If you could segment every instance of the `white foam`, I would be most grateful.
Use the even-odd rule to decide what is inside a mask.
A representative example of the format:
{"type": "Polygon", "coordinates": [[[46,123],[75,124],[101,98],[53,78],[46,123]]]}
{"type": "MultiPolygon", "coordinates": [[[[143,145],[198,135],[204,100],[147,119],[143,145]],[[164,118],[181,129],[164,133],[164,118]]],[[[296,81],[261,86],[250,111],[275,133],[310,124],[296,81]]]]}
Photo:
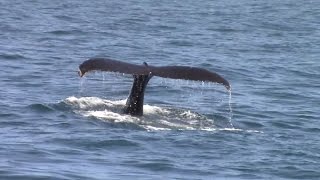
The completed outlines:
{"type": "Polygon", "coordinates": [[[249,130],[234,128],[221,128],[217,130],[224,131],[236,131],[241,132],[256,133],[264,133],[262,131],[254,130],[249,130]]]}
{"type": "Polygon", "coordinates": [[[169,114],[169,111],[167,109],[155,106],[148,105],[144,105],[143,110],[145,115],[146,114],[169,114]]]}
{"type": "Polygon", "coordinates": [[[198,114],[194,113],[193,113],[189,110],[187,111],[185,111],[180,114],[180,116],[183,116],[188,118],[189,119],[197,118],[198,116],[198,114]]]}
{"type": "Polygon", "coordinates": [[[128,123],[132,123],[141,127],[149,131],[153,131],[178,130],[192,130],[215,131],[243,131],[253,133],[261,133],[260,131],[250,130],[246,130],[231,128],[216,128],[214,125],[214,120],[193,112],[189,110],[177,110],[148,105],[144,105],[144,116],[140,117],[135,117],[128,115],[122,114],[122,110],[126,103],[126,99],[122,100],[115,100],[115,101],[103,99],[96,97],[82,97],[78,98],[73,96],[65,99],[64,102],[69,105],[74,109],[74,112],[86,117],[93,117],[104,121],[108,121],[114,123],[118,123],[123,122],[128,123]]]}
{"type": "Polygon", "coordinates": [[[103,120],[111,121],[116,123],[123,122],[128,122],[135,123],[139,120],[138,118],[127,115],[120,114],[106,110],[104,111],[94,111],[78,112],[87,117],[94,117],[103,120]]]}
{"type": "Polygon", "coordinates": [[[96,97],[83,97],[79,98],[72,96],[67,98],[66,98],[65,102],[68,104],[72,105],[77,106],[81,109],[84,109],[99,106],[103,105],[111,107],[113,106],[120,105],[124,105],[126,100],[122,100],[116,101],[106,100],[96,97]]]}
{"type": "Polygon", "coordinates": [[[142,127],[149,131],[168,131],[173,129],[168,128],[156,127],[148,125],[142,125],[142,127]]]}

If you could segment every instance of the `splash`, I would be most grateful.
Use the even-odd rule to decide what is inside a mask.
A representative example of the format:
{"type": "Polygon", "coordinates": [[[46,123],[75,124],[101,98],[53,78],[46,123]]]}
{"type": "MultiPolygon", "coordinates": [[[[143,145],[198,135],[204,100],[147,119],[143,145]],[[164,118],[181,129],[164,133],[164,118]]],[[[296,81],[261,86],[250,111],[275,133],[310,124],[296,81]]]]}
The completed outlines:
{"type": "Polygon", "coordinates": [[[216,127],[213,120],[203,115],[193,112],[189,110],[165,108],[156,106],[146,105],[144,106],[144,110],[145,114],[141,117],[135,117],[128,115],[122,114],[122,109],[125,105],[127,99],[115,101],[103,99],[96,97],[82,97],[78,98],[73,96],[66,98],[63,102],[64,104],[69,106],[74,112],[84,117],[92,117],[104,121],[112,123],[124,123],[128,125],[127,127],[137,128],[137,126],[148,131],[157,131],[180,130],[198,130],[211,132],[220,131],[236,132],[259,133],[263,132],[252,130],[246,130],[234,128],[233,126],[230,128],[216,127]]]}
{"type": "MultiPolygon", "coordinates": [[[[91,116],[100,119],[115,122],[123,122],[138,123],[145,128],[150,129],[212,129],[216,128],[214,124],[214,118],[219,118],[219,117],[209,117],[190,111],[191,108],[182,106],[179,108],[185,108],[189,110],[164,108],[150,105],[144,105],[144,116],[137,119],[131,120],[130,117],[122,118],[123,116],[127,116],[122,113],[122,109],[124,108],[126,100],[122,100],[120,104],[115,101],[106,100],[94,97],[82,97],[78,98],[74,97],[70,97],[66,99],[66,103],[78,109],[77,111],[84,116],[91,116]],[[146,126],[142,123],[148,124],[146,126]]],[[[154,81],[161,80],[162,85],[168,85],[168,83],[172,82],[170,87],[177,91],[180,91],[182,87],[186,95],[182,94],[179,98],[183,101],[188,101],[182,104],[190,104],[190,100],[195,88],[200,89],[201,97],[209,99],[213,96],[208,94],[213,92],[220,94],[224,92],[223,90],[219,91],[220,85],[210,82],[201,82],[199,87],[199,82],[167,79],[159,78],[154,81]]],[[[228,128],[229,127],[234,128],[232,121],[231,92],[231,88],[229,91],[229,118],[224,119],[228,128]]],[[[79,97],[85,89],[84,84],[87,78],[83,77],[80,82],[80,88],[79,97]]],[[[222,99],[215,99],[213,104],[221,105],[222,99]]],[[[202,104],[204,109],[205,108],[209,109],[210,105],[208,100],[206,103],[202,104]]],[[[105,73],[102,73],[102,86],[106,80],[105,73]]],[[[192,105],[191,109],[198,110],[198,106],[192,105]]],[[[123,76],[118,73],[107,73],[114,75],[123,76]]],[[[198,98],[191,101],[197,101],[198,98]]],[[[219,119],[216,119],[221,122],[223,122],[219,119]]],[[[98,73],[101,77],[101,73],[98,73]]]]}
{"type": "Polygon", "coordinates": [[[146,105],[144,107],[144,116],[140,117],[135,117],[128,115],[123,115],[122,110],[125,105],[126,100],[115,101],[103,99],[96,97],[82,97],[78,98],[73,96],[65,99],[64,103],[71,107],[75,113],[79,114],[85,117],[93,117],[105,121],[116,123],[132,123],[141,127],[147,130],[193,130],[210,129],[214,129],[215,127],[212,119],[208,119],[208,118],[204,116],[193,112],[189,110],[184,110],[165,108],[160,107],[156,106],[146,105]]]}
{"type": "MultiPolygon", "coordinates": [[[[217,129],[214,123],[214,118],[218,121],[222,122],[219,117],[208,117],[188,110],[164,108],[156,106],[144,105],[144,116],[138,118],[123,114],[122,111],[125,105],[126,100],[114,101],[92,97],[82,97],[78,98],[74,97],[70,97],[65,100],[65,103],[70,105],[74,112],[86,117],[93,117],[101,120],[119,123],[117,122],[133,123],[148,130],[166,130],[170,129],[185,130],[204,130],[208,131],[217,129]]],[[[216,87],[219,84],[208,82],[201,82],[200,87],[198,82],[166,79],[160,78],[162,85],[168,85],[168,83],[172,82],[171,87],[176,88],[178,91],[182,87],[186,86],[185,90],[192,92],[195,88],[199,89],[204,98],[207,93],[212,93],[212,89],[216,93],[223,93],[223,90],[219,91],[220,86],[216,87]]],[[[232,105],[232,93],[231,88],[228,90],[229,96],[228,106],[229,110],[229,114],[224,121],[228,128],[234,128],[232,121],[233,114],[232,105]]],[[[82,95],[85,88],[84,84],[86,79],[85,77],[80,80],[78,97],[82,95]]],[[[100,73],[96,72],[96,74],[102,75],[102,85],[105,85],[106,78],[104,73],[100,73]]],[[[108,75],[119,76],[123,76],[122,74],[116,73],[107,73],[108,75]]],[[[214,99],[215,103],[220,104],[224,100],[214,99]]],[[[199,109],[195,106],[190,109],[198,110],[199,109]]],[[[204,107],[208,107],[211,105],[206,103],[204,107]]],[[[221,124],[216,124],[221,128],[221,124]]],[[[183,95],[181,98],[186,99],[183,95]]],[[[186,100],[191,99],[187,97],[186,100]]]]}

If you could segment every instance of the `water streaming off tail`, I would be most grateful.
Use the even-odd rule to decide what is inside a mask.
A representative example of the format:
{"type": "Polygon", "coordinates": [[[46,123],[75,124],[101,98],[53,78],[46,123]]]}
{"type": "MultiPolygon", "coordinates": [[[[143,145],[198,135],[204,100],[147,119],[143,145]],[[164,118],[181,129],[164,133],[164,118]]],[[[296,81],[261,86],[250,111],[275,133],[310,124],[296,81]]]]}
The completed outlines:
{"type": "Polygon", "coordinates": [[[122,113],[126,100],[118,101],[116,100],[126,98],[131,88],[132,80],[131,76],[118,73],[100,72],[96,72],[86,76],[89,79],[80,81],[80,87],[79,96],[91,96],[104,97],[109,100],[85,97],[79,98],[72,97],[66,99],[66,103],[72,104],[73,106],[79,108],[75,111],[85,116],[92,116],[97,118],[114,122],[128,122],[137,124],[147,129],[216,129],[214,121],[215,119],[219,127],[233,128],[232,119],[231,96],[231,91],[226,93],[225,87],[220,84],[197,81],[182,80],[178,80],[154,77],[149,82],[145,95],[144,116],[138,118],[129,116],[122,113]]]}

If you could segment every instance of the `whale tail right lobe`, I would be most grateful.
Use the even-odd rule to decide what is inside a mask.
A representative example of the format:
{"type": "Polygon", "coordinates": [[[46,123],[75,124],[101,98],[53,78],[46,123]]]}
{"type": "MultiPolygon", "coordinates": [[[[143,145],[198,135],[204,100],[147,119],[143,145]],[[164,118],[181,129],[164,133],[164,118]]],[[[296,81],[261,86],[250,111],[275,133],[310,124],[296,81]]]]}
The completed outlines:
{"type": "Polygon", "coordinates": [[[213,72],[211,72],[205,69],[195,67],[179,66],[164,66],[160,67],[153,67],[152,70],[152,75],[157,76],[165,78],[178,79],[191,80],[198,81],[213,82],[221,84],[223,84],[226,88],[228,90],[232,89],[228,81],[218,74],[213,72]]]}

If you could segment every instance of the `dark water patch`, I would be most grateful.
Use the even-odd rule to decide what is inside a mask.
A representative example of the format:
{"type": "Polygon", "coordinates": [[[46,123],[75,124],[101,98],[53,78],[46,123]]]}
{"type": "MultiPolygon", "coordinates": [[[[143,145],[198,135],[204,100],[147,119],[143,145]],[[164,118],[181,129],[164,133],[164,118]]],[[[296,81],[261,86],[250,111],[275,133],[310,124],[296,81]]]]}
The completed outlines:
{"type": "Polygon", "coordinates": [[[7,126],[14,127],[23,127],[31,125],[29,124],[31,123],[26,121],[12,120],[8,120],[4,121],[0,121],[1,126],[3,127],[7,126]]]}
{"type": "Polygon", "coordinates": [[[297,169],[297,167],[289,167],[289,169],[287,168],[283,171],[288,171],[284,173],[283,172],[279,175],[284,178],[303,179],[318,179],[320,177],[320,173],[316,170],[312,171],[313,170],[305,170],[297,169]],[[295,173],[298,172],[300,173],[295,173]]]}
{"type": "Polygon", "coordinates": [[[231,128],[232,126],[231,122],[230,124],[230,120],[229,118],[231,117],[226,116],[223,114],[209,114],[211,115],[206,115],[206,116],[208,119],[212,119],[213,121],[214,126],[220,128],[231,128]]]}
{"type": "Polygon", "coordinates": [[[76,16],[64,15],[55,15],[54,17],[60,20],[70,22],[75,22],[80,20],[81,19],[74,17],[76,16]]]}
{"type": "Polygon", "coordinates": [[[52,146],[51,141],[47,141],[46,143],[51,143],[46,146],[43,146],[47,149],[46,151],[52,155],[50,157],[51,161],[52,161],[56,163],[68,163],[74,161],[71,159],[76,158],[82,155],[83,157],[89,153],[85,151],[87,150],[84,150],[77,146],[73,148],[66,146],[66,148],[60,148],[58,149],[54,147],[56,146],[52,146]],[[65,155],[69,155],[70,157],[69,159],[59,158],[57,158],[57,157],[62,154],[65,155]]]}
{"type": "MultiPolygon", "coordinates": [[[[35,167],[28,164],[25,164],[25,166],[30,166],[26,168],[24,168],[18,167],[13,170],[9,169],[5,171],[0,176],[7,180],[17,180],[42,180],[46,179],[59,180],[64,180],[85,179],[90,179],[89,177],[84,175],[76,174],[67,170],[68,169],[61,169],[58,173],[53,170],[50,170],[46,168],[47,164],[38,165],[43,167],[35,167]]],[[[57,163],[56,165],[57,167],[61,164],[57,163]]],[[[63,166],[62,163],[61,166],[63,166]]]]}
{"type": "Polygon", "coordinates": [[[224,33],[242,33],[246,32],[246,30],[238,29],[231,28],[227,27],[213,28],[211,27],[206,29],[209,31],[224,33]]]}
{"type": "MultiPolygon", "coordinates": [[[[8,180],[41,180],[54,178],[53,179],[61,180],[64,178],[60,178],[60,179],[56,177],[47,175],[31,175],[26,173],[26,174],[22,173],[20,174],[22,175],[17,175],[21,173],[14,173],[11,176],[9,173],[9,176],[5,170],[5,173],[1,175],[0,176],[5,179],[8,180]]],[[[12,173],[12,171],[7,171],[10,173],[12,173]]]]}
{"type": "Polygon", "coordinates": [[[295,28],[286,23],[283,23],[279,24],[281,23],[271,22],[261,21],[260,23],[260,27],[264,29],[262,30],[271,30],[283,32],[283,31],[288,32],[292,32],[296,30],[295,28]]]}
{"type": "MultiPolygon", "coordinates": [[[[57,123],[52,123],[49,125],[57,128],[64,128],[62,129],[68,128],[72,128],[73,126],[73,124],[69,122],[61,122],[57,123]]],[[[60,115],[57,117],[61,117],[65,119],[67,116],[65,115],[61,116],[63,115],[60,115]]]]}
{"type": "Polygon", "coordinates": [[[155,160],[150,160],[138,161],[135,165],[135,167],[137,167],[145,169],[152,171],[158,172],[159,171],[164,171],[166,172],[174,170],[174,165],[171,161],[163,159],[153,159],[155,160]]]}
{"type": "Polygon", "coordinates": [[[120,48],[137,49],[142,49],[142,47],[136,44],[125,43],[117,42],[117,43],[113,45],[120,48]]]}
{"type": "Polygon", "coordinates": [[[260,175],[257,175],[257,173],[258,173],[256,169],[249,166],[241,166],[237,167],[231,167],[230,169],[234,170],[236,175],[234,175],[230,176],[236,179],[262,179],[264,178],[260,175]]]}
{"type": "Polygon", "coordinates": [[[320,133],[320,128],[305,128],[306,133],[307,132],[314,133],[320,133]]]}
{"type": "MultiPolygon", "coordinates": [[[[178,140],[174,140],[171,142],[175,145],[173,146],[180,148],[189,149],[194,147],[198,147],[202,149],[202,150],[206,150],[208,148],[203,147],[207,145],[203,144],[200,142],[196,140],[190,139],[180,139],[178,140]]],[[[203,156],[202,154],[201,156],[203,156]]]]}
{"type": "MultiPolygon", "coordinates": [[[[115,121],[108,119],[110,120],[104,121],[103,120],[104,125],[107,129],[108,126],[108,128],[117,129],[127,129],[141,131],[145,131],[146,129],[142,127],[138,124],[137,123],[125,122],[116,122],[116,119],[115,121]]],[[[94,120],[98,120],[100,121],[102,120],[94,117],[90,117],[94,120]]]]}
{"type": "Polygon", "coordinates": [[[43,104],[34,104],[30,105],[27,107],[37,112],[44,113],[46,113],[54,111],[54,109],[47,105],[43,104]]]}
{"type": "Polygon", "coordinates": [[[61,111],[67,112],[68,111],[72,111],[72,106],[69,105],[63,101],[61,101],[61,102],[49,104],[49,106],[56,110],[61,111]]]}
{"type": "Polygon", "coordinates": [[[278,128],[285,129],[301,129],[301,126],[294,125],[289,122],[275,121],[277,122],[271,122],[271,125],[274,126],[278,128]]]}
{"type": "Polygon", "coordinates": [[[286,44],[278,44],[274,43],[272,44],[265,44],[258,46],[262,49],[259,50],[266,52],[272,53],[273,52],[275,53],[279,52],[279,53],[284,51],[289,52],[293,52],[293,48],[286,44]]]}
{"type": "Polygon", "coordinates": [[[89,138],[81,138],[71,137],[73,138],[68,138],[64,139],[60,138],[56,138],[49,141],[54,142],[60,144],[70,145],[74,148],[78,149],[79,150],[97,150],[101,149],[106,150],[116,149],[120,151],[121,150],[136,149],[142,146],[141,145],[141,144],[137,142],[131,140],[123,139],[116,139],[100,140],[96,140],[89,138]]]}
{"type": "Polygon", "coordinates": [[[161,25],[156,25],[152,27],[149,28],[154,29],[158,29],[156,30],[160,32],[164,30],[167,31],[165,30],[172,31],[177,30],[177,27],[168,25],[163,25],[165,24],[161,25]]]}
{"type": "MultiPolygon", "coordinates": [[[[318,179],[318,178],[320,174],[315,168],[308,169],[310,168],[306,167],[310,164],[306,162],[306,164],[297,164],[294,162],[288,162],[278,161],[280,162],[275,162],[273,163],[277,163],[276,168],[274,171],[270,171],[267,173],[278,178],[293,179],[318,179]],[[305,166],[305,168],[301,168],[301,166],[305,166]],[[286,165],[280,165],[282,164],[288,164],[286,165]]],[[[291,160],[294,161],[296,160],[291,160]]]]}
{"type": "Polygon", "coordinates": [[[297,91],[296,92],[296,87],[293,87],[289,90],[278,89],[278,87],[275,87],[271,90],[269,90],[269,94],[266,90],[262,90],[259,92],[255,92],[254,94],[260,95],[262,96],[269,97],[268,100],[276,102],[284,102],[279,104],[284,104],[285,102],[289,103],[293,103],[296,101],[302,101],[307,98],[311,94],[305,94],[301,92],[297,91]]]}
{"type": "MultiPolygon", "coordinates": [[[[51,66],[54,65],[54,62],[50,61],[42,61],[38,62],[34,62],[31,64],[41,66],[45,66],[47,67],[43,68],[43,70],[48,69],[50,69],[51,66]]],[[[60,57],[51,57],[51,59],[59,60],[63,58],[60,57]]],[[[38,73],[40,73],[39,71],[38,73]]],[[[43,74],[45,74],[44,72],[43,74]]]]}
{"type": "Polygon", "coordinates": [[[259,120],[260,119],[269,119],[273,117],[272,113],[269,113],[257,112],[253,110],[252,110],[252,106],[245,106],[241,107],[237,107],[240,109],[238,111],[236,107],[234,111],[235,116],[239,116],[247,118],[259,120]],[[250,112],[248,111],[251,110],[253,111],[250,112]]]}
{"type": "Polygon", "coordinates": [[[53,31],[50,31],[46,33],[52,34],[57,36],[72,35],[80,34],[84,34],[84,32],[80,30],[57,30],[53,31]]]}
{"type": "Polygon", "coordinates": [[[240,123],[242,127],[243,124],[245,127],[245,128],[254,129],[259,129],[264,127],[264,126],[263,124],[259,122],[246,121],[240,120],[242,121],[236,121],[236,124],[240,123]]]}
{"type": "Polygon", "coordinates": [[[13,60],[17,60],[26,59],[26,57],[22,55],[18,54],[0,54],[0,59],[13,60]]]}
{"type": "Polygon", "coordinates": [[[275,117],[273,114],[269,114],[261,112],[248,112],[248,111],[253,108],[246,108],[241,111],[238,110],[233,112],[233,117],[236,121],[239,119],[241,120],[238,122],[243,122],[243,123],[248,125],[251,126],[251,125],[254,127],[264,127],[264,121],[262,120],[271,120],[275,117]]]}
{"type": "MultiPolygon", "coordinates": [[[[290,70],[290,74],[295,77],[298,78],[295,76],[298,76],[303,79],[319,79],[320,75],[319,70],[320,68],[314,69],[309,68],[311,67],[305,67],[309,69],[308,70],[304,69],[298,70],[290,70]]],[[[300,85],[301,87],[301,84],[297,83],[296,85],[298,86],[300,85]]],[[[310,85],[311,84],[305,83],[306,85],[310,85]]],[[[312,85],[314,85],[313,83],[312,85]]]]}
{"type": "Polygon", "coordinates": [[[15,119],[22,117],[18,115],[19,114],[11,113],[0,113],[0,117],[5,118],[17,118],[15,119]]]}
{"type": "Polygon", "coordinates": [[[52,153],[46,150],[33,147],[31,147],[27,149],[15,149],[14,152],[18,154],[20,153],[24,155],[22,156],[27,159],[34,157],[39,157],[38,159],[34,159],[33,162],[42,162],[46,160],[47,156],[52,155],[52,153]]]}
{"type": "Polygon", "coordinates": [[[190,47],[194,46],[195,42],[193,42],[185,40],[172,40],[167,43],[170,45],[182,47],[190,47]]]}
{"type": "MultiPolygon", "coordinates": [[[[266,109],[264,112],[264,113],[273,118],[278,117],[286,117],[288,114],[287,113],[283,111],[279,111],[275,109],[276,110],[272,110],[266,109]]],[[[277,105],[276,107],[278,107],[277,105]]]]}
{"type": "Polygon", "coordinates": [[[124,139],[118,139],[116,140],[105,140],[93,143],[94,144],[89,144],[91,145],[98,148],[108,148],[113,147],[111,148],[123,147],[127,148],[134,147],[140,147],[140,144],[139,143],[124,139]]]}

